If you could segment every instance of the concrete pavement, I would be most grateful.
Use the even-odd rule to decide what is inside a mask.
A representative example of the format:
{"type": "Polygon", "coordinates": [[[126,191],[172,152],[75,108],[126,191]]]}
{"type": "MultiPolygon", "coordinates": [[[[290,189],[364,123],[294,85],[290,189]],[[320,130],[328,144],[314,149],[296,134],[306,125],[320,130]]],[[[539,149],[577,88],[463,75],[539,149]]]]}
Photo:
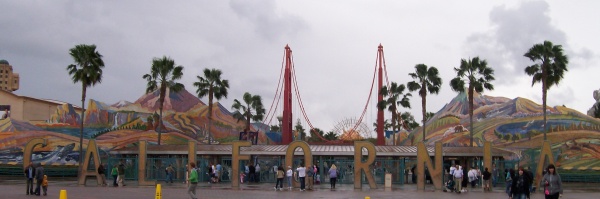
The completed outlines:
{"type": "MultiPolygon", "coordinates": [[[[485,193],[478,188],[467,193],[459,194],[433,190],[433,186],[428,185],[425,191],[418,191],[415,184],[395,185],[390,189],[384,189],[382,185],[376,189],[371,189],[365,184],[362,189],[354,189],[353,184],[337,184],[335,190],[330,190],[328,184],[316,185],[315,190],[301,191],[297,188],[290,190],[274,191],[274,183],[241,184],[240,188],[231,188],[231,183],[222,183],[216,184],[200,183],[197,190],[198,198],[259,198],[263,199],[324,198],[350,198],[363,199],[368,196],[372,199],[385,198],[435,199],[462,199],[466,198],[487,199],[507,199],[508,197],[500,186],[493,191],[485,193]]],[[[25,195],[25,180],[11,179],[0,179],[0,198],[15,199],[49,198],[58,199],[60,190],[67,190],[67,197],[73,199],[127,199],[136,198],[155,199],[156,186],[137,186],[134,182],[130,182],[124,187],[108,187],[96,186],[94,180],[89,180],[86,186],[78,186],[75,180],[62,180],[51,181],[48,190],[48,196],[31,196],[25,195]]],[[[575,199],[600,198],[598,186],[586,184],[586,186],[576,186],[571,189],[565,189],[563,199],[575,199]]],[[[185,184],[181,183],[167,184],[161,182],[163,199],[181,199],[190,198],[185,184]]],[[[544,199],[543,193],[534,193],[531,199],[544,199]]]]}

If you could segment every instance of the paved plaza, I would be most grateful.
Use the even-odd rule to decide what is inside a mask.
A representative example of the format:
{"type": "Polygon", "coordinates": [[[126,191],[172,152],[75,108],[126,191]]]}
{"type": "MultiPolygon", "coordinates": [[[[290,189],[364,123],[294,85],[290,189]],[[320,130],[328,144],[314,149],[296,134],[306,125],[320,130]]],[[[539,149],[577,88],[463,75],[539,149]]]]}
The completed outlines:
{"type": "MultiPolygon", "coordinates": [[[[331,199],[336,198],[346,198],[363,199],[368,196],[372,199],[389,198],[430,199],[462,199],[466,198],[483,199],[507,199],[508,197],[500,186],[492,192],[485,193],[480,189],[476,189],[467,193],[459,194],[440,191],[434,191],[432,185],[427,185],[427,191],[418,191],[415,184],[399,185],[394,185],[392,189],[384,189],[382,185],[376,189],[369,189],[367,184],[363,185],[363,189],[354,189],[352,184],[336,184],[336,190],[330,190],[328,184],[316,185],[315,190],[299,191],[298,188],[291,190],[275,191],[272,183],[242,184],[239,189],[232,189],[230,183],[211,184],[205,183],[200,183],[197,190],[198,198],[249,198],[270,199],[319,198],[331,199]]],[[[4,179],[0,178],[0,198],[13,199],[21,199],[44,198],[58,199],[60,190],[66,190],[68,199],[155,199],[156,190],[155,186],[137,186],[134,182],[130,182],[124,187],[109,187],[95,186],[95,180],[88,180],[87,186],[79,186],[74,179],[60,179],[56,181],[51,181],[48,190],[48,196],[29,196],[25,194],[25,181],[16,179],[4,179]]],[[[600,198],[600,190],[596,184],[586,184],[584,185],[567,185],[562,199],[595,199],[600,198]]],[[[181,183],[167,184],[162,183],[162,199],[184,199],[189,198],[185,184],[181,183]]],[[[534,193],[531,199],[544,199],[543,193],[534,193]]]]}

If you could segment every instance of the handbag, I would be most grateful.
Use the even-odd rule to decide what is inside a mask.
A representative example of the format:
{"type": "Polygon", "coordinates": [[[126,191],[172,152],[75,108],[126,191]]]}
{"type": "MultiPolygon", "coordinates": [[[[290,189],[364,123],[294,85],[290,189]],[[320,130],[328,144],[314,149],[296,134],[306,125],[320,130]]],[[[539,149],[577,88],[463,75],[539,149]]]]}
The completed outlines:
{"type": "Polygon", "coordinates": [[[550,195],[550,193],[547,187],[547,184],[545,187],[545,192],[544,190],[545,195],[550,195]]]}

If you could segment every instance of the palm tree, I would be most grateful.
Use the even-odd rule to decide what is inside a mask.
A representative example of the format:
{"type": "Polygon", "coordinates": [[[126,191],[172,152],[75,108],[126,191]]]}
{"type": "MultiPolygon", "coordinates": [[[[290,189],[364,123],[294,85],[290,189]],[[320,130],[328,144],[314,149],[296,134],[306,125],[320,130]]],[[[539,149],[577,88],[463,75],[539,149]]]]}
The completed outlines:
{"type": "Polygon", "coordinates": [[[305,141],[305,130],[301,123],[301,122],[300,118],[298,118],[295,126],[295,130],[297,133],[296,141],[297,140],[305,141]]]}
{"type": "Polygon", "coordinates": [[[488,90],[493,90],[494,88],[490,82],[494,80],[494,70],[488,67],[486,60],[481,60],[478,56],[469,60],[461,59],[461,63],[459,68],[453,68],[457,72],[457,76],[451,80],[450,85],[453,90],[460,93],[465,92],[465,83],[468,87],[467,93],[468,91],[469,110],[470,122],[469,126],[470,134],[470,146],[473,146],[473,101],[473,96],[474,92],[480,93],[484,91],[484,88],[488,90]]]}
{"type": "Polygon", "coordinates": [[[213,98],[219,100],[222,98],[227,98],[228,91],[229,85],[228,80],[222,80],[221,78],[222,72],[217,69],[203,69],[204,77],[197,76],[198,81],[193,84],[197,88],[196,92],[199,98],[206,96],[208,96],[208,113],[207,117],[208,121],[208,128],[207,128],[209,140],[209,144],[213,143],[212,142],[212,136],[210,132],[210,129],[212,125],[212,116],[213,102],[213,98]]]}
{"type": "MultiPolygon", "coordinates": [[[[384,119],[384,131],[385,131],[389,130],[392,126],[393,125],[389,122],[390,121],[386,119],[385,121],[384,119]]],[[[377,128],[377,125],[378,127],[377,122],[375,122],[373,123],[374,131],[375,131],[379,130],[377,128]]]]}
{"type": "Polygon", "coordinates": [[[427,112],[426,115],[426,120],[428,120],[432,118],[435,114],[436,113],[431,112],[427,112]]]}
{"type": "Polygon", "coordinates": [[[532,82],[532,86],[538,82],[542,82],[543,120],[544,118],[544,140],[546,140],[547,125],[546,112],[547,91],[554,85],[558,85],[563,78],[564,73],[567,71],[568,57],[563,52],[562,45],[553,45],[553,43],[549,41],[545,41],[541,44],[536,44],[528,50],[529,51],[523,55],[530,59],[534,64],[525,68],[525,73],[530,76],[533,76],[532,82]]]}
{"type": "Polygon", "coordinates": [[[250,124],[251,120],[257,122],[262,121],[265,113],[265,110],[262,103],[262,98],[258,95],[253,95],[247,92],[243,94],[243,99],[244,105],[239,100],[235,99],[231,109],[237,110],[233,113],[233,117],[239,121],[244,120],[246,125],[244,131],[246,133],[250,131],[250,124]]]}
{"type": "Polygon", "coordinates": [[[328,132],[324,135],[324,138],[331,141],[332,140],[336,140],[338,139],[338,135],[336,134],[332,131],[328,132]]]}
{"type": "MultiPolygon", "coordinates": [[[[400,114],[400,118],[403,122],[403,127],[408,131],[412,131],[412,129],[414,129],[420,126],[419,123],[416,122],[413,115],[409,112],[403,112],[400,114]]],[[[429,117],[428,118],[429,120],[429,117]]]]}
{"type": "MultiPolygon", "coordinates": [[[[79,155],[79,162],[82,163],[83,161],[82,147],[83,139],[84,119],[85,113],[85,101],[87,88],[93,86],[98,83],[101,83],[103,73],[101,68],[104,68],[104,63],[102,59],[102,55],[96,50],[96,46],[92,44],[93,45],[80,44],[69,50],[69,53],[74,60],[75,64],[70,64],[67,68],[68,73],[71,77],[73,83],[81,82],[82,86],[82,99],[81,97],[82,106],[80,130],[79,155]]],[[[81,168],[78,170],[81,171],[81,168]]]]}
{"type": "Polygon", "coordinates": [[[434,66],[430,67],[424,64],[417,64],[415,67],[415,72],[409,74],[415,81],[408,82],[407,85],[410,92],[414,91],[419,90],[419,95],[422,100],[422,113],[423,121],[422,119],[423,127],[423,137],[422,139],[425,143],[427,114],[426,109],[426,97],[428,93],[433,94],[438,94],[440,89],[442,85],[442,80],[439,76],[439,72],[434,66]]]}
{"type": "Polygon", "coordinates": [[[162,117],[163,119],[163,107],[165,96],[167,92],[167,87],[169,90],[169,92],[176,93],[184,89],[184,85],[174,81],[181,79],[183,74],[183,66],[175,64],[174,60],[168,57],[164,56],[161,58],[154,58],[152,62],[151,73],[143,75],[143,78],[147,80],[147,84],[146,93],[155,92],[158,88],[159,94],[159,118],[157,118],[158,126],[156,130],[158,133],[158,145],[162,144],[161,143],[161,139],[162,127],[164,127],[162,117]]]}
{"type": "MultiPolygon", "coordinates": [[[[386,86],[382,87],[380,92],[383,96],[388,98],[381,101],[377,104],[379,110],[383,110],[387,107],[392,114],[392,129],[394,133],[398,129],[398,125],[396,125],[398,114],[398,105],[399,105],[405,108],[410,108],[410,103],[408,97],[413,96],[409,93],[403,94],[406,88],[404,84],[399,85],[393,81],[389,88],[386,86]]],[[[396,145],[395,133],[393,137],[394,142],[393,145],[396,145]]]]}

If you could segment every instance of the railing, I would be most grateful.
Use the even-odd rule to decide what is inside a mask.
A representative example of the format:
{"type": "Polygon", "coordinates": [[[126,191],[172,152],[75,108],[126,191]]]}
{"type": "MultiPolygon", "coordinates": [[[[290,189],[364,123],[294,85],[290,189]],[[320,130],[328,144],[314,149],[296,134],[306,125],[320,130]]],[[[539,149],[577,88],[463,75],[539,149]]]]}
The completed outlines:
{"type": "MultiPolygon", "coordinates": [[[[77,177],[78,168],[76,167],[44,167],[44,171],[47,176],[52,177],[77,177]]],[[[0,176],[24,176],[24,171],[22,167],[13,167],[15,166],[7,167],[1,166],[0,169],[0,176]]]]}
{"type": "Polygon", "coordinates": [[[560,174],[562,182],[575,182],[594,183],[600,183],[600,174],[560,174]]]}

